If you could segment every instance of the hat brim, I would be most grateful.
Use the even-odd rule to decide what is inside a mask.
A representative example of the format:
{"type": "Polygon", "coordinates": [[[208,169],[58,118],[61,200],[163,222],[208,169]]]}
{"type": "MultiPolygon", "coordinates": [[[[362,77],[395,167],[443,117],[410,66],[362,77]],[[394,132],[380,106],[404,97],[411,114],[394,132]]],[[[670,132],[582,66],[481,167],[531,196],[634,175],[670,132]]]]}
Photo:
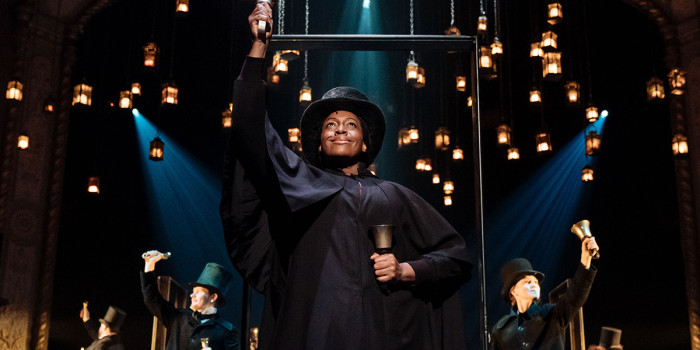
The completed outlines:
{"type": "Polygon", "coordinates": [[[522,270],[513,276],[508,282],[509,283],[504,283],[501,292],[501,296],[506,302],[510,303],[510,297],[509,293],[512,286],[516,284],[519,280],[526,276],[531,275],[538,279],[538,283],[541,283],[545,276],[542,272],[537,271],[533,270],[522,270]]]}
{"type": "Polygon", "coordinates": [[[193,282],[192,282],[190,283],[189,284],[190,288],[199,287],[207,288],[211,292],[213,292],[219,295],[218,300],[219,307],[220,306],[225,306],[226,302],[224,294],[217,288],[210,285],[193,282]]]}
{"type": "Polygon", "coordinates": [[[368,130],[363,130],[363,134],[369,142],[364,159],[369,165],[374,159],[381,148],[386,127],[384,115],[379,107],[371,102],[351,98],[339,97],[334,98],[327,98],[316,101],[312,103],[307,107],[302,116],[300,126],[302,135],[302,150],[307,161],[316,166],[320,165],[319,154],[318,148],[320,144],[320,135],[321,125],[327,116],[336,111],[342,110],[351,112],[359,117],[366,125],[368,130]]]}

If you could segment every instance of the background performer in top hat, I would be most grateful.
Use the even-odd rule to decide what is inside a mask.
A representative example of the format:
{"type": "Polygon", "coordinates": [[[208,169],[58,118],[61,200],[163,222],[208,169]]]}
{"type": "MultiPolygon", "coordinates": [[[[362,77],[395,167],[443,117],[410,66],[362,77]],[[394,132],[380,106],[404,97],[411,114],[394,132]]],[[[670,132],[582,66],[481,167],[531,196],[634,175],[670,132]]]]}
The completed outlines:
{"type": "Polygon", "coordinates": [[[126,316],[125,311],[113,306],[109,306],[105,316],[99,320],[99,326],[97,321],[91,319],[89,310],[86,301],[83,308],[81,309],[80,316],[87,331],[93,341],[86,350],[123,350],[124,348],[119,334],[121,326],[126,316]]]}
{"type": "MultiPolygon", "coordinates": [[[[347,87],[333,88],[305,110],[301,123],[304,160],[285,147],[266,117],[266,88],[262,78],[267,43],[256,38],[234,88],[234,125],[228,152],[222,204],[222,218],[233,263],[245,278],[266,296],[260,339],[260,349],[464,349],[462,308],[458,293],[459,286],[468,278],[471,265],[463,238],[429,204],[407,188],[375,177],[367,168],[380,150],[386,124],[381,110],[356,89],[347,87]],[[377,255],[368,234],[372,225],[395,224],[393,253],[377,255]]],[[[258,21],[268,21],[272,27],[271,10],[267,4],[258,4],[248,20],[254,37],[258,21]]]]}
{"type": "Polygon", "coordinates": [[[159,252],[154,250],[146,252],[142,256],[145,261],[144,271],[141,272],[141,282],[144,301],[149,310],[164,323],[168,331],[168,339],[166,345],[166,350],[202,350],[201,338],[209,338],[209,347],[213,350],[240,350],[239,337],[234,326],[219,315],[218,308],[226,304],[224,296],[232,277],[231,273],[218,264],[214,263],[207,263],[197,281],[190,284],[192,291],[190,295],[191,304],[188,309],[179,309],[163,299],[158,290],[154,271],[155,265],[164,256],[159,252]]]}
{"type": "Polygon", "coordinates": [[[565,332],[569,322],[578,310],[586,301],[596,273],[595,267],[591,266],[591,260],[599,248],[594,237],[582,240],[580,263],[574,276],[564,295],[557,304],[539,304],[540,294],[540,282],[545,277],[543,273],[533,270],[529,261],[523,258],[514,259],[504,265],[501,271],[501,277],[503,284],[501,295],[507,303],[511,304],[511,312],[500,319],[493,329],[491,337],[492,349],[497,350],[531,349],[546,350],[564,350],[565,342],[565,332]]]}

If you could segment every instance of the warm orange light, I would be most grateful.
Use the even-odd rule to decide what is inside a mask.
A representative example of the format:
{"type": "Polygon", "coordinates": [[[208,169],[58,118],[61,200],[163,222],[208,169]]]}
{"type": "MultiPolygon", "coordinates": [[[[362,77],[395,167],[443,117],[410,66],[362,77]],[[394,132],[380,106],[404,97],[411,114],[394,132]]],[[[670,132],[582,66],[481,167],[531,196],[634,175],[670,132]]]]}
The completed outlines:
{"type": "Polygon", "coordinates": [[[29,146],[29,137],[25,134],[21,134],[18,138],[18,142],[17,147],[24,150],[28,148],[29,146]]]}
{"type": "Polygon", "coordinates": [[[545,152],[552,151],[552,147],[549,133],[543,132],[542,133],[538,133],[536,136],[537,152],[540,153],[545,152]]]}
{"type": "Polygon", "coordinates": [[[571,81],[566,83],[564,87],[565,89],[568,102],[574,104],[579,102],[580,100],[580,85],[575,81],[571,81]]]}
{"type": "Polygon", "coordinates": [[[514,147],[510,147],[507,151],[507,159],[510,160],[516,160],[520,158],[520,156],[518,148],[514,147]]]}
{"type": "Polygon", "coordinates": [[[296,143],[300,141],[300,135],[301,133],[299,128],[289,128],[288,131],[288,139],[290,143],[296,143]]]}
{"type": "Polygon", "coordinates": [[[11,100],[21,101],[23,97],[23,84],[20,82],[16,80],[11,80],[13,81],[9,81],[7,86],[6,93],[6,99],[11,100]]]}
{"type": "Polygon", "coordinates": [[[80,104],[86,106],[91,106],[92,100],[92,87],[84,83],[80,83],[74,87],[74,92],[73,96],[72,105],[80,104]]]}
{"type": "Polygon", "coordinates": [[[510,145],[511,133],[511,129],[508,125],[504,124],[500,124],[497,128],[497,141],[498,145],[510,145]]]}
{"type": "Polygon", "coordinates": [[[463,160],[464,158],[464,154],[462,149],[458,147],[456,147],[453,149],[452,156],[453,160],[463,160]]]}
{"type": "Polygon", "coordinates": [[[589,106],[585,111],[586,119],[591,123],[597,121],[599,117],[598,108],[594,106],[589,106]]]}

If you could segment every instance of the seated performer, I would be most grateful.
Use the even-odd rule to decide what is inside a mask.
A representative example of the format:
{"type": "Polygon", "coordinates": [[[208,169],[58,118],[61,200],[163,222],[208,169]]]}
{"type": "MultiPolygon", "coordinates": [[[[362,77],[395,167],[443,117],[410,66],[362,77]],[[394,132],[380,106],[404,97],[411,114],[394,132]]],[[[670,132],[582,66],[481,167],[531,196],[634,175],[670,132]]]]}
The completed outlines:
{"type": "Polygon", "coordinates": [[[201,338],[208,338],[209,348],[216,350],[240,350],[238,334],[234,326],[219,315],[218,308],[225,305],[224,295],[232,278],[232,274],[216,263],[207,263],[204,269],[196,282],[190,284],[192,291],[190,298],[191,303],[188,309],[174,307],[172,303],[165,301],[159,293],[154,272],[156,262],[162,259],[163,255],[159,251],[151,250],[142,255],[145,261],[145,266],[141,274],[141,284],[144,301],[150,312],[163,322],[168,331],[167,350],[202,350],[201,338]]]}
{"type": "Polygon", "coordinates": [[[91,318],[86,302],[80,313],[83,324],[93,341],[87,348],[87,350],[123,350],[124,348],[119,334],[121,326],[126,316],[125,311],[113,306],[109,306],[108,310],[103,318],[99,319],[99,326],[97,321],[91,318]]]}
{"type": "Polygon", "coordinates": [[[545,277],[543,273],[533,270],[529,261],[523,258],[514,259],[504,265],[501,271],[501,279],[503,283],[501,294],[505,301],[511,305],[511,312],[500,319],[493,329],[491,337],[492,349],[497,350],[532,349],[545,350],[564,350],[565,342],[565,332],[569,322],[577,311],[586,301],[597,270],[591,266],[591,260],[598,248],[594,238],[590,237],[582,240],[580,264],[566,292],[556,304],[539,305],[540,291],[540,282],[545,277]]]}
{"type": "MultiPolygon", "coordinates": [[[[262,79],[268,42],[256,38],[234,88],[234,124],[228,152],[221,210],[229,251],[234,265],[248,281],[266,295],[260,334],[260,349],[387,349],[465,349],[459,286],[468,279],[471,266],[464,240],[448,222],[417,194],[399,184],[379,179],[367,169],[381,148],[386,128],[383,112],[361,92],[351,87],[335,87],[305,110],[301,122],[303,160],[287,148],[266,117],[266,86],[262,79]],[[377,254],[368,233],[374,225],[395,225],[390,253],[377,254]]],[[[256,34],[258,21],[266,21],[272,26],[271,10],[267,4],[259,4],[249,18],[251,33],[256,34]]]]}

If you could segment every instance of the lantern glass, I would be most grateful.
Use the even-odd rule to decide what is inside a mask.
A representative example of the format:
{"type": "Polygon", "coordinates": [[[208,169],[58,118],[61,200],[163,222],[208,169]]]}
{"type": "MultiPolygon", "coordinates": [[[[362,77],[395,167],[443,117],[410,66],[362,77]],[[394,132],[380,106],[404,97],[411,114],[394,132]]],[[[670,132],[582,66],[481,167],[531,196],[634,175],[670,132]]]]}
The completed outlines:
{"type": "Polygon", "coordinates": [[[130,90],[126,90],[124,91],[120,91],[119,108],[126,109],[131,109],[133,106],[133,95],[131,91],[130,90]]]}
{"type": "Polygon", "coordinates": [[[44,113],[51,113],[55,112],[55,103],[52,98],[48,98],[44,101],[42,109],[44,113]]]}
{"type": "Polygon", "coordinates": [[[472,107],[473,105],[473,101],[472,96],[468,96],[467,99],[467,107],[472,107]]]}
{"type": "Polygon", "coordinates": [[[577,104],[580,100],[580,85],[575,81],[570,81],[565,84],[565,89],[567,97],[567,101],[572,104],[577,104]]]}
{"type": "Polygon", "coordinates": [[[551,141],[549,133],[543,132],[536,134],[536,136],[537,152],[540,153],[545,152],[552,151],[552,148],[551,141]]]}
{"type": "Polygon", "coordinates": [[[100,178],[98,177],[89,177],[88,182],[88,187],[87,189],[88,193],[100,194],[100,178]]]}
{"type": "Polygon", "coordinates": [[[300,141],[300,135],[301,133],[299,128],[289,128],[288,131],[288,139],[290,143],[296,143],[300,141]]]}
{"type": "Polygon", "coordinates": [[[131,84],[131,91],[132,95],[139,96],[141,95],[141,84],[137,82],[135,82],[131,84]]]}
{"type": "Polygon", "coordinates": [[[299,93],[299,102],[310,102],[312,99],[312,91],[310,87],[307,82],[304,82],[302,88],[299,93]]]}
{"type": "Polygon", "coordinates": [[[520,158],[520,156],[518,148],[514,147],[510,147],[507,151],[507,159],[510,160],[516,160],[520,158]]]}
{"type": "Polygon", "coordinates": [[[439,127],[435,132],[435,148],[441,150],[447,150],[450,144],[450,131],[445,127],[439,127]]]}
{"type": "Polygon", "coordinates": [[[410,59],[409,60],[406,67],[406,82],[412,84],[416,82],[418,78],[418,72],[419,66],[414,60],[410,59]]]}
{"type": "Polygon", "coordinates": [[[671,70],[668,75],[670,88],[671,88],[671,94],[677,95],[681,95],[685,92],[686,80],[686,72],[680,70],[676,68],[671,70]]]}
{"type": "Polygon", "coordinates": [[[277,52],[273,57],[273,64],[274,72],[278,74],[286,74],[288,71],[288,61],[285,59],[281,57],[281,53],[277,52]]]}
{"type": "Polygon", "coordinates": [[[504,124],[500,124],[497,128],[497,141],[498,145],[508,145],[509,147],[511,140],[511,129],[508,125],[504,124]]]}
{"type": "Polygon", "coordinates": [[[554,51],[544,53],[542,64],[542,73],[544,78],[550,79],[559,77],[562,73],[561,52],[554,51]]]}
{"type": "Polygon", "coordinates": [[[425,165],[423,171],[428,172],[432,171],[432,167],[431,160],[430,158],[426,158],[425,161],[425,165]]]}
{"type": "Polygon", "coordinates": [[[416,160],[415,169],[419,171],[424,171],[425,169],[426,164],[426,160],[422,158],[420,158],[416,160]]]}
{"type": "Polygon", "coordinates": [[[483,15],[482,15],[478,17],[477,29],[477,33],[481,35],[485,34],[487,30],[488,24],[488,20],[487,16],[483,15]]]}
{"type": "Polygon", "coordinates": [[[444,194],[449,195],[453,193],[454,191],[454,183],[455,182],[447,180],[449,181],[444,181],[443,186],[443,190],[444,194]]]}
{"type": "Polygon", "coordinates": [[[189,0],[177,0],[177,4],[176,11],[180,13],[185,13],[189,12],[189,0]]]}
{"type": "Polygon", "coordinates": [[[688,150],[687,137],[682,134],[678,133],[673,136],[672,143],[672,148],[674,156],[684,155],[688,153],[688,150]]]}
{"type": "Polygon", "coordinates": [[[539,90],[540,89],[534,88],[530,90],[530,94],[529,101],[534,104],[541,103],[541,94],[539,90]]]}
{"type": "Polygon", "coordinates": [[[653,77],[646,83],[647,91],[647,100],[649,101],[660,100],[665,98],[665,94],[664,90],[663,81],[657,77],[653,77]]]}
{"type": "Polygon", "coordinates": [[[452,201],[452,197],[449,195],[445,195],[444,198],[444,205],[447,206],[451,206],[453,202],[452,201]]]}
{"type": "Polygon", "coordinates": [[[493,43],[491,45],[491,53],[492,57],[498,57],[503,54],[503,45],[499,40],[495,39],[493,43]]]}
{"type": "Polygon", "coordinates": [[[157,66],[159,54],[159,49],[157,45],[153,42],[149,42],[143,47],[144,53],[144,59],[143,63],[145,67],[151,67],[153,68],[157,66]]]}
{"type": "Polygon", "coordinates": [[[597,121],[599,117],[598,108],[594,106],[589,106],[585,111],[586,119],[591,123],[597,121]]]}
{"type": "Polygon", "coordinates": [[[553,2],[548,4],[548,18],[547,20],[549,24],[554,25],[555,25],[561,22],[563,18],[562,5],[557,2],[553,2]]]}
{"type": "Polygon", "coordinates": [[[453,160],[463,160],[464,158],[464,153],[462,149],[458,147],[456,147],[453,149],[452,156],[453,160]]]}
{"type": "Polygon", "coordinates": [[[419,131],[415,126],[411,126],[408,130],[408,134],[410,141],[410,143],[418,143],[420,138],[419,131]]]}
{"type": "Polygon", "coordinates": [[[493,67],[493,63],[492,59],[491,50],[490,48],[485,46],[481,46],[479,50],[479,67],[482,68],[486,69],[490,69],[493,67]]]}
{"type": "Polygon", "coordinates": [[[543,50],[552,50],[557,49],[557,34],[552,31],[547,31],[542,34],[542,37],[541,46],[543,50]]]}
{"type": "Polygon", "coordinates": [[[439,184],[440,182],[440,177],[439,173],[434,173],[432,177],[432,183],[435,184],[439,184]]]}
{"type": "Polygon", "coordinates": [[[454,26],[450,26],[443,32],[447,35],[461,35],[461,32],[458,27],[454,26]]]}
{"type": "Polygon", "coordinates": [[[405,127],[402,127],[399,131],[398,138],[398,142],[399,148],[409,145],[409,144],[413,142],[411,141],[410,136],[409,129],[405,127]]]}
{"type": "Polygon", "coordinates": [[[161,103],[165,104],[178,105],[178,89],[175,83],[172,81],[162,85],[162,96],[161,103]]]}
{"type": "Polygon", "coordinates": [[[416,88],[420,88],[424,87],[426,83],[426,79],[425,70],[422,66],[418,68],[418,73],[417,78],[413,85],[416,88]]]}
{"type": "Polygon", "coordinates": [[[595,131],[590,131],[588,135],[585,136],[585,152],[587,156],[593,156],[599,154],[602,138],[602,136],[595,131]]]}
{"type": "Polygon", "coordinates": [[[286,50],[282,50],[280,53],[281,58],[286,59],[284,60],[290,61],[299,57],[300,55],[300,51],[298,50],[293,50],[290,49],[286,50]]]}
{"type": "Polygon", "coordinates": [[[591,166],[590,165],[586,165],[582,170],[582,176],[581,178],[583,182],[587,182],[595,180],[594,179],[594,172],[591,166]]]}
{"type": "Polygon", "coordinates": [[[11,100],[21,101],[23,97],[23,84],[20,82],[16,80],[11,80],[13,81],[9,81],[7,86],[6,93],[6,99],[11,100]]]}
{"type": "Polygon", "coordinates": [[[530,55],[531,58],[542,58],[543,56],[543,52],[541,42],[538,41],[531,44],[530,55]]]}
{"type": "Polygon", "coordinates": [[[230,128],[232,125],[232,117],[233,103],[229,103],[229,107],[222,112],[222,124],[223,128],[230,128]]]}
{"type": "Polygon", "coordinates": [[[280,75],[275,72],[274,67],[269,67],[267,71],[267,82],[270,84],[275,85],[279,84],[280,80],[280,75]]]}
{"type": "Polygon", "coordinates": [[[461,92],[465,92],[466,91],[467,81],[466,76],[457,76],[456,79],[456,90],[461,92]]]}
{"type": "Polygon", "coordinates": [[[22,133],[20,136],[19,134],[17,146],[19,149],[28,149],[29,147],[29,137],[25,134],[27,133],[22,133]]]}
{"type": "Polygon", "coordinates": [[[155,161],[162,161],[164,158],[164,144],[162,140],[158,137],[156,137],[150,142],[149,155],[149,159],[155,161]]]}
{"type": "Polygon", "coordinates": [[[80,83],[74,87],[74,92],[73,96],[72,105],[80,104],[86,106],[91,106],[92,100],[92,87],[84,83],[80,83]]]}

